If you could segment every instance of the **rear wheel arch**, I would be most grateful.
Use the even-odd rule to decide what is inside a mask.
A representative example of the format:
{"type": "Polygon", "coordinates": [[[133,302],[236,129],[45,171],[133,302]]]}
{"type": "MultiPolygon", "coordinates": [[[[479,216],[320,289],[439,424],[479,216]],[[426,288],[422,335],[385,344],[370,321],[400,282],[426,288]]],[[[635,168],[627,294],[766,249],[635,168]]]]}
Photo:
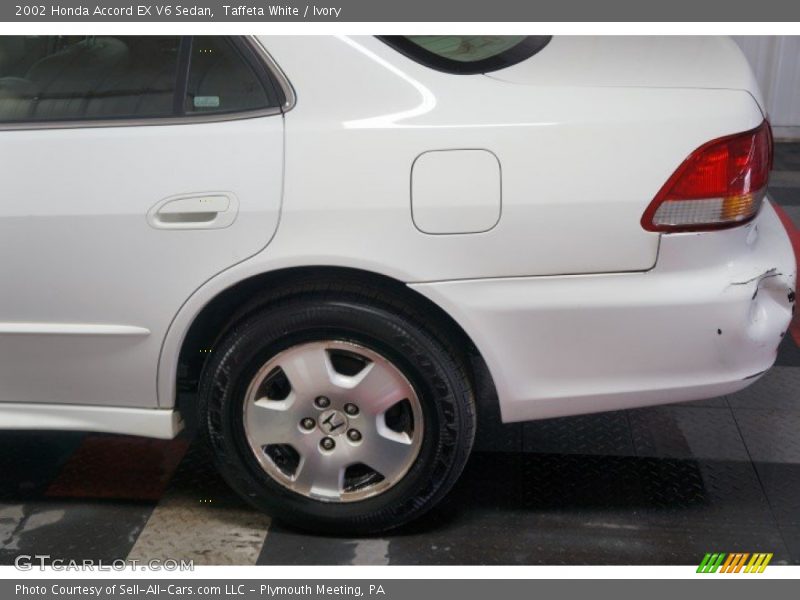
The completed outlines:
{"type": "Polygon", "coordinates": [[[251,276],[221,291],[195,315],[181,344],[175,386],[178,393],[196,391],[202,371],[216,343],[236,324],[272,302],[293,295],[300,295],[307,291],[354,294],[382,303],[388,303],[407,314],[444,342],[462,352],[476,391],[479,411],[488,410],[495,413],[499,410],[494,381],[480,351],[471,338],[452,316],[433,301],[412,289],[400,281],[378,273],[351,268],[322,266],[280,269],[251,276]]]}

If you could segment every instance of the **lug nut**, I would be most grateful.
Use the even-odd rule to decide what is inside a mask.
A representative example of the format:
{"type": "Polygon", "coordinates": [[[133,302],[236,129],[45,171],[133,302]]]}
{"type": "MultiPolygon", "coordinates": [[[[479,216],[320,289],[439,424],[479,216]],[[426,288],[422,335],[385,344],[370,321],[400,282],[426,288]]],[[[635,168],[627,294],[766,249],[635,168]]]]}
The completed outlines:
{"type": "Polygon", "coordinates": [[[335,443],[333,439],[329,437],[325,437],[320,441],[320,445],[323,450],[331,450],[335,447],[335,443]]]}
{"type": "Polygon", "coordinates": [[[323,408],[321,409],[327,408],[330,404],[330,399],[324,396],[318,396],[314,401],[315,405],[319,408],[323,408]]]}
{"type": "Polygon", "coordinates": [[[346,414],[350,416],[354,416],[358,414],[359,413],[359,409],[358,408],[355,404],[349,403],[344,406],[344,410],[346,414]]]}
{"type": "Polygon", "coordinates": [[[362,435],[361,434],[358,430],[354,429],[350,429],[349,431],[348,429],[347,435],[348,439],[353,442],[357,442],[361,440],[362,439],[362,435]]]}
{"type": "Polygon", "coordinates": [[[313,430],[316,425],[316,423],[314,419],[310,418],[303,418],[300,423],[302,428],[306,430],[313,430]]]}

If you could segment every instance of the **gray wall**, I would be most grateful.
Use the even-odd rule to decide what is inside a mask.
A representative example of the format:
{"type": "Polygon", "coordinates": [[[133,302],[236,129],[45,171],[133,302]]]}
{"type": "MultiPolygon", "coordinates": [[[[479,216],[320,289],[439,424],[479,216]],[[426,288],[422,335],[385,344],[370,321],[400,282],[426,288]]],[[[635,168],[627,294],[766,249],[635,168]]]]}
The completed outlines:
{"type": "Polygon", "coordinates": [[[776,137],[800,139],[800,36],[735,36],[734,38],[750,61],[764,95],[771,121],[775,130],[776,137]]]}

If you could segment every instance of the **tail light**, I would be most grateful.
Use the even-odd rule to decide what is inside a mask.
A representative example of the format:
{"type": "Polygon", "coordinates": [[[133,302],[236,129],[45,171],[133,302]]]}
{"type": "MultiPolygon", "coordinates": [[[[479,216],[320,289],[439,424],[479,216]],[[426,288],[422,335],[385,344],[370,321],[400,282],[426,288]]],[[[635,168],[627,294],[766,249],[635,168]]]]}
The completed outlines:
{"type": "Polygon", "coordinates": [[[646,210],[640,222],[647,231],[666,232],[697,231],[719,229],[737,226],[754,218],[758,212],[765,194],[773,155],[772,135],[769,123],[765,120],[759,127],[746,132],[720,138],[707,143],[695,150],[678,168],[661,189],[646,210]]]}

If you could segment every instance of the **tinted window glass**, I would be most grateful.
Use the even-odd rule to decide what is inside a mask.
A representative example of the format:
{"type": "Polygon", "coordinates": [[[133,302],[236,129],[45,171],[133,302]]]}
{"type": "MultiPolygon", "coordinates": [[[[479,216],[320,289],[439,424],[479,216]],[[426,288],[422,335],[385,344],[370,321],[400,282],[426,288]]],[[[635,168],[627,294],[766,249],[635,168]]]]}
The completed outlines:
{"type": "Polygon", "coordinates": [[[275,100],[269,98],[267,90],[254,70],[242,55],[239,49],[228,39],[217,36],[196,36],[193,40],[185,109],[186,113],[220,113],[253,110],[276,105],[275,100]]]}
{"type": "Polygon", "coordinates": [[[435,54],[443,58],[463,62],[474,62],[486,59],[504,53],[524,40],[526,36],[407,36],[407,39],[427,51],[435,54]]]}
{"type": "Polygon", "coordinates": [[[173,112],[178,52],[180,41],[179,37],[41,36],[1,36],[0,41],[0,121],[11,122],[170,116],[173,112]]]}
{"type": "Polygon", "coordinates": [[[550,36],[382,36],[381,39],[408,57],[434,69],[457,74],[472,74],[489,72],[513,65],[529,58],[545,47],[550,40],[550,36]]]}

